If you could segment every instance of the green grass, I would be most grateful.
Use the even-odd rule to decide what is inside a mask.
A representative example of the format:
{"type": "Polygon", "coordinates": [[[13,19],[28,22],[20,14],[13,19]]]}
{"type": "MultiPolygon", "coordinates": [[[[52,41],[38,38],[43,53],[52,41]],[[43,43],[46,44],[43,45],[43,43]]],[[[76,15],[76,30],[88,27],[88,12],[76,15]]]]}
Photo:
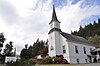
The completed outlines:
{"type": "Polygon", "coordinates": [[[100,66],[100,63],[89,63],[87,64],[45,64],[41,65],[43,64],[39,65],[35,65],[38,66],[98,66],[99,65],[100,66]]]}

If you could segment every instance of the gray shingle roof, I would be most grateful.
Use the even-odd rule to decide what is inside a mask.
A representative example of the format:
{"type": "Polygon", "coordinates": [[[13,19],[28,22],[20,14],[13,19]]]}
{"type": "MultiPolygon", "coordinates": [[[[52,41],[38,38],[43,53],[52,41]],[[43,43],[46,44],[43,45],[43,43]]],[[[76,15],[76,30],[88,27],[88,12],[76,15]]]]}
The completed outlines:
{"type": "Polygon", "coordinates": [[[95,46],[95,45],[88,42],[85,38],[74,35],[63,32],[61,32],[61,35],[67,39],[68,41],[72,41],[77,43],[82,44],[88,45],[95,46]]]}

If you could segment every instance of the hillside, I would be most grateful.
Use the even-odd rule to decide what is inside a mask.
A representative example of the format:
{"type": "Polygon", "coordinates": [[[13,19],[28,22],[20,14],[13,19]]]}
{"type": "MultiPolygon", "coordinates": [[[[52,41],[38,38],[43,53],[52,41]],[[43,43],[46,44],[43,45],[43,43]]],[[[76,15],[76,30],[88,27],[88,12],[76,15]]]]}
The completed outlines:
{"type": "Polygon", "coordinates": [[[98,19],[98,22],[94,21],[92,25],[91,23],[87,25],[86,24],[84,28],[81,26],[80,25],[79,31],[75,31],[71,33],[71,34],[83,37],[85,38],[92,43],[97,45],[100,46],[100,19],[98,19]]]}

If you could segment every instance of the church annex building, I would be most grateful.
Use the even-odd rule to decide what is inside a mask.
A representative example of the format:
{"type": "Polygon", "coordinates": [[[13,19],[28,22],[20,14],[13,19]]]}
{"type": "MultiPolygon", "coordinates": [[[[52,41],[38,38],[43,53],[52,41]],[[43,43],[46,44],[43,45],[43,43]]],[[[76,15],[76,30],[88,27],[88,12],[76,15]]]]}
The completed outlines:
{"type": "Polygon", "coordinates": [[[50,29],[48,34],[49,36],[49,45],[48,43],[49,47],[49,56],[53,57],[54,56],[59,55],[63,55],[66,60],[70,63],[89,63],[93,61],[93,59],[91,55],[90,51],[95,49],[95,46],[92,44],[91,44],[85,39],[81,37],[66,33],[62,31],[61,31],[60,27],[60,23],[61,23],[57,18],[55,10],[55,8],[53,5],[53,9],[52,18],[49,24],[50,25],[50,29]]]}

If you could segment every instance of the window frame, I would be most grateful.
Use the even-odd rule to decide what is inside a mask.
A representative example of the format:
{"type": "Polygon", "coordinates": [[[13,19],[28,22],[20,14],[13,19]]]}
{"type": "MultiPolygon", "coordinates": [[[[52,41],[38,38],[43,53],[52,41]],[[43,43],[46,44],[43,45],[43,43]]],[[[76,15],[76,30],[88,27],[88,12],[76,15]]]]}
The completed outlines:
{"type": "Polygon", "coordinates": [[[79,65],[79,58],[76,59],[76,60],[79,65]]]}
{"type": "Polygon", "coordinates": [[[88,63],[88,60],[86,59],[85,58],[85,62],[88,63]]]}
{"type": "Polygon", "coordinates": [[[85,55],[86,53],[86,47],[83,47],[83,51],[85,55]]]}
{"type": "Polygon", "coordinates": [[[78,46],[75,46],[75,52],[78,53],[79,53],[78,50],[78,46]]]}
{"type": "Polygon", "coordinates": [[[51,46],[50,50],[52,50],[50,51],[54,50],[53,46],[51,46]]]}
{"type": "Polygon", "coordinates": [[[64,45],[62,46],[63,52],[64,55],[66,52],[66,46],[64,45]]]}

